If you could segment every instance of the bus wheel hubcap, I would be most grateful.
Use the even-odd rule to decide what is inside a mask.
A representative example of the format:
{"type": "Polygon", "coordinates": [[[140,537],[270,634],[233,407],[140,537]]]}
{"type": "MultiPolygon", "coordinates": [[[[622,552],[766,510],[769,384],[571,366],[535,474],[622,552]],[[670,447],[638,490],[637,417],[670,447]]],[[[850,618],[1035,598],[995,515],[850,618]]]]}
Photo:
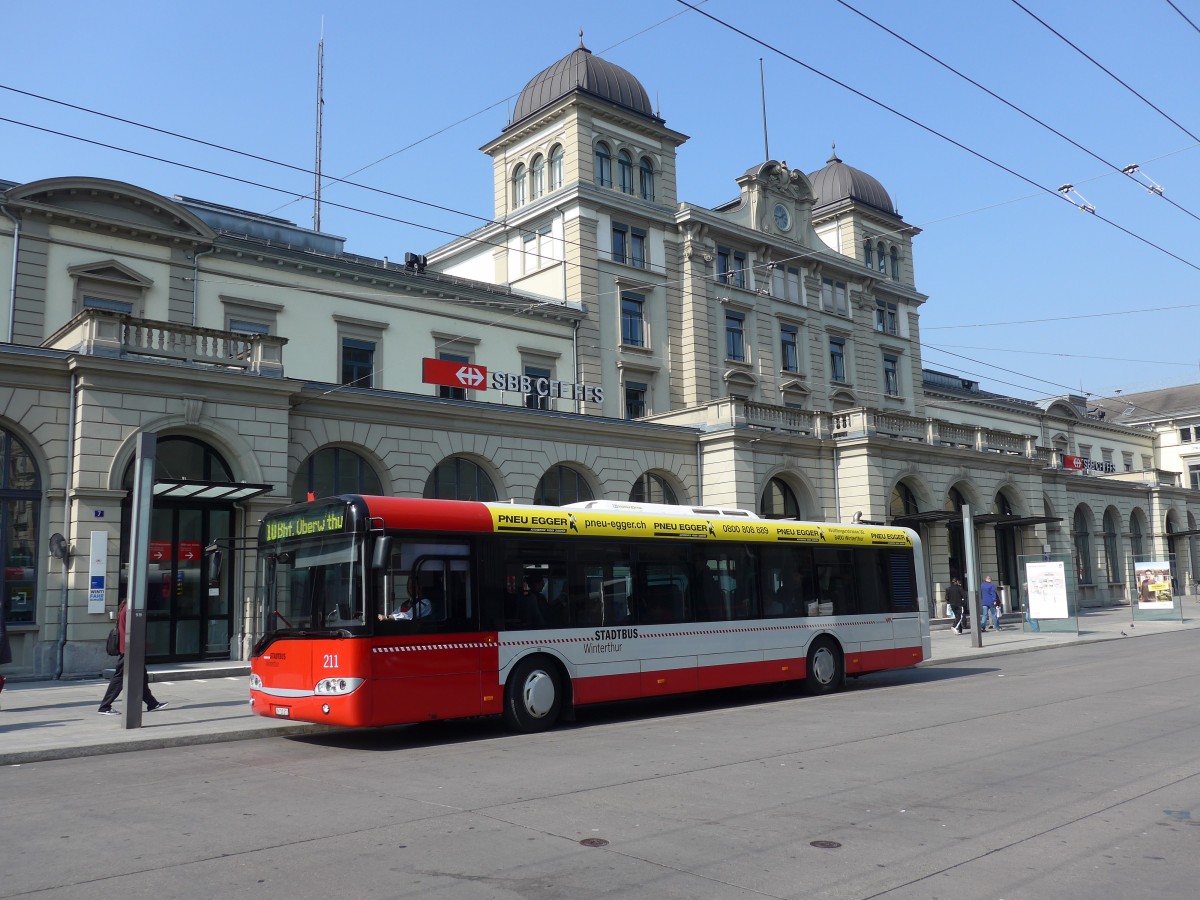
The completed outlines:
{"type": "Polygon", "coordinates": [[[552,678],[545,671],[538,671],[531,674],[525,681],[523,693],[525,707],[529,714],[537,718],[541,718],[551,711],[555,698],[555,686],[552,678]]]}
{"type": "Polygon", "coordinates": [[[814,655],[812,666],[814,676],[820,683],[825,684],[829,683],[833,679],[835,668],[835,662],[832,653],[826,648],[819,648],[814,655]]]}

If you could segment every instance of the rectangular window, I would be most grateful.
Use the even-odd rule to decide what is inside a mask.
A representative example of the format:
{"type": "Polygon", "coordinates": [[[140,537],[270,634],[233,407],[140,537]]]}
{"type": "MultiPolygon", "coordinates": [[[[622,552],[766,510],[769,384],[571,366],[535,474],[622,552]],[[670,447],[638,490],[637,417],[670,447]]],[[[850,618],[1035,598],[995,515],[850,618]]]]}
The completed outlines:
{"type": "Polygon", "coordinates": [[[630,264],[636,267],[642,268],[646,267],[648,263],[646,255],[646,232],[637,228],[631,229],[630,242],[630,264]]]}
{"type": "Polygon", "coordinates": [[[341,384],[358,387],[373,387],[373,376],[376,342],[349,338],[342,338],[341,384]]]}
{"type": "Polygon", "coordinates": [[[113,311],[131,315],[133,311],[133,303],[124,301],[86,295],[82,299],[82,305],[86,308],[92,308],[113,311]]]}
{"type": "Polygon", "coordinates": [[[646,346],[645,333],[644,306],[644,297],[634,294],[622,294],[621,323],[622,344],[626,346],[641,347],[646,346]]]}
{"type": "MultiPolygon", "coordinates": [[[[438,396],[443,399],[462,400],[466,400],[467,397],[465,388],[447,386],[443,385],[438,387],[438,396]]],[[[470,363],[470,358],[464,355],[444,352],[438,352],[438,360],[459,363],[470,363]]]]}
{"type": "Polygon", "coordinates": [[[270,333],[270,326],[264,323],[240,319],[230,318],[228,322],[228,330],[231,331],[249,334],[260,334],[265,335],[270,333]]]}
{"type": "Polygon", "coordinates": [[[876,331],[893,335],[898,334],[897,304],[879,300],[877,304],[876,315],[876,331]]]}
{"type": "Polygon", "coordinates": [[[1191,489],[1196,490],[1200,490],[1200,465],[1189,465],[1189,480],[1191,489]]]}
{"type": "Polygon", "coordinates": [[[740,361],[745,361],[744,317],[741,313],[726,312],[725,319],[726,343],[726,358],[731,360],[740,361]]]}
{"type": "Polygon", "coordinates": [[[523,275],[532,273],[537,270],[536,245],[536,235],[530,233],[522,234],[522,241],[518,272],[523,275]]]}
{"type": "Polygon", "coordinates": [[[633,419],[647,415],[647,400],[648,384],[639,382],[625,382],[625,401],[626,419],[633,419]]]}
{"type": "Polygon", "coordinates": [[[539,265],[544,265],[556,259],[553,248],[551,237],[551,225],[545,225],[538,229],[538,253],[539,265]]]}
{"type": "Polygon", "coordinates": [[[1126,451],[1123,454],[1123,461],[1124,471],[1129,472],[1133,471],[1133,453],[1126,451]]]}
{"type": "Polygon", "coordinates": [[[847,315],[847,295],[845,283],[824,277],[822,281],[822,303],[824,311],[836,313],[843,316],[847,315]]]}
{"type": "Polygon", "coordinates": [[[830,338],[829,342],[830,360],[830,377],[833,382],[847,383],[845,360],[845,340],[841,338],[830,338]]]}
{"type": "Polygon", "coordinates": [[[731,251],[726,248],[717,248],[717,272],[718,280],[722,283],[727,284],[731,283],[731,251]]]}
{"type": "Polygon", "coordinates": [[[736,250],[733,255],[733,262],[732,283],[739,288],[747,288],[747,283],[746,273],[747,265],[747,258],[745,253],[736,250]]]}
{"type": "Polygon", "coordinates": [[[787,292],[786,296],[789,301],[796,303],[800,303],[802,298],[801,291],[801,287],[800,272],[798,268],[790,267],[787,270],[787,292]]]}
{"type": "Polygon", "coordinates": [[[883,357],[883,369],[885,393],[891,397],[897,397],[900,395],[898,370],[898,360],[896,356],[888,354],[883,357]]]}
{"type": "Polygon", "coordinates": [[[614,224],[612,227],[612,252],[611,257],[614,262],[627,263],[628,237],[628,228],[623,225],[614,224]]]}
{"type": "Polygon", "coordinates": [[[796,326],[788,325],[781,325],[781,370],[787,372],[799,372],[798,344],[798,330],[796,326]]]}
{"type": "MultiPolygon", "coordinates": [[[[1184,427],[1179,430],[1180,442],[1183,443],[1188,443],[1192,441],[1192,436],[1193,432],[1191,427],[1184,427]]],[[[1200,433],[1200,427],[1196,430],[1200,433]]]]}
{"type": "Polygon", "coordinates": [[[531,391],[525,395],[525,404],[526,408],[548,410],[550,407],[550,401],[547,382],[552,378],[552,371],[548,368],[531,365],[525,365],[523,374],[530,379],[531,391]],[[538,390],[539,382],[546,388],[545,394],[538,390]]]}
{"type": "Polygon", "coordinates": [[[773,296],[782,299],[786,299],[786,290],[784,274],[784,270],[776,264],[771,270],[771,292],[773,296]]]}

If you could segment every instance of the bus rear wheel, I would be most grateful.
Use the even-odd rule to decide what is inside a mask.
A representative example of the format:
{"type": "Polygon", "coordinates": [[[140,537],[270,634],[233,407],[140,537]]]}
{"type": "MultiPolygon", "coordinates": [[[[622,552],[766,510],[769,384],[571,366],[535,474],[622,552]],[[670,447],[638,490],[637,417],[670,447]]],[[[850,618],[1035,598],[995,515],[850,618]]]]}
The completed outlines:
{"type": "Polygon", "coordinates": [[[845,678],[843,656],[836,642],[829,638],[819,638],[811,645],[807,659],[805,685],[806,692],[812,695],[822,695],[835,692],[843,686],[845,678]]]}
{"type": "Polygon", "coordinates": [[[530,657],[519,662],[508,679],[505,691],[504,718],[505,724],[511,729],[526,733],[533,733],[548,730],[557,722],[563,705],[563,686],[556,666],[544,657],[530,657]]]}

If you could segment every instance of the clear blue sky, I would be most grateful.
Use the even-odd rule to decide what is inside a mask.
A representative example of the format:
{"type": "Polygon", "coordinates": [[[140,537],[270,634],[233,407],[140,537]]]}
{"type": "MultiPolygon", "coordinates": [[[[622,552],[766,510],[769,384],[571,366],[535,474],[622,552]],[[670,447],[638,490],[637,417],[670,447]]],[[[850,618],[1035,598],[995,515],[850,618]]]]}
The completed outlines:
{"type": "MultiPolygon", "coordinates": [[[[1098,213],[1092,216],[676,2],[645,0],[516,7],[482,2],[396,3],[379,0],[175,3],[62,1],[5,5],[1,84],[308,169],[313,166],[316,47],[325,20],[324,172],[484,218],[492,213],[491,161],[477,149],[504,128],[509,107],[528,79],[575,48],[581,27],[587,47],[637,76],[671,127],[690,136],[678,154],[680,199],[709,207],[736,196],[735,177],[764,158],[758,59],[764,58],[771,156],[809,173],[824,165],[834,140],[842,160],[880,179],[906,221],[923,229],[915,247],[917,287],[930,297],[922,312],[925,365],[977,379],[988,389],[1032,399],[1072,391],[1107,396],[1197,381],[1200,371],[1200,145],[1200,98],[1194,61],[1200,54],[1200,33],[1166,0],[1020,0],[1029,9],[1175,120],[1177,126],[1120,85],[1010,0],[848,1],[856,8],[1120,168],[1134,162],[1166,191],[1160,198],[978,90],[834,0],[708,0],[701,9],[1048,189],[1070,182],[1098,213]]],[[[166,137],[3,89],[0,116],[210,170],[210,175],[0,121],[0,177],[16,181],[73,175],[105,177],[311,223],[312,201],[287,202],[312,190],[312,175],[166,137]],[[283,193],[222,178],[231,176],[283,189],[283,193]]],[[[347,251],[379,257],[427,250],[478,226],[480,220],[361,189],[333,185],[324,191],[323,229],[347,237],[347,251]]],[[[1180,11],[1200,27],[1200,0],[1173,0],[1180,11]]]]}

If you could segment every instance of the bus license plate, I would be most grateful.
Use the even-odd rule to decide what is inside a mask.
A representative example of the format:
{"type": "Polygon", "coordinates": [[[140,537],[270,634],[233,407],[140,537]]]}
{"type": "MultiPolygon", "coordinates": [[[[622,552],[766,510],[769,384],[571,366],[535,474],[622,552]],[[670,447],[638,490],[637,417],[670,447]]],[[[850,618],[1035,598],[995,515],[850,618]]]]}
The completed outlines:
{"type": "Polygon", "coordinates": [[[278,717],[290,717],[290,707],[278,706],[275,709],[275,715],[278,717]]]}

